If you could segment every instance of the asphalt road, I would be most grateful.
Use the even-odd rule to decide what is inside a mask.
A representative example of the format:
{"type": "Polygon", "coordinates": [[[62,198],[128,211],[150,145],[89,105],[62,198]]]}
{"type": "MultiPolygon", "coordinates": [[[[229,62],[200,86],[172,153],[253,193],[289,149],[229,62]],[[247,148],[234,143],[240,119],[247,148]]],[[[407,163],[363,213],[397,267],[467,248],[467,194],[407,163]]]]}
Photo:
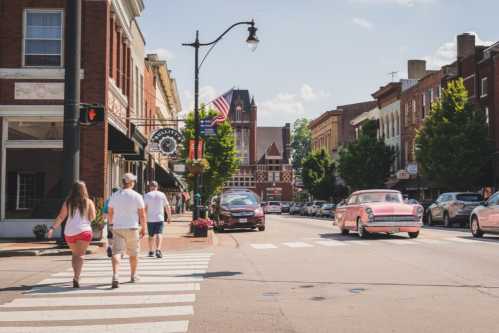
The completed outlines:
{"type": "Polygon", "coordinates": [[[227,232],[219,235],[219,243],[209,268],[210,276],[204,284],[195,307],[195,315],[190,325],[190,332],[450,332],[497,332],[497,311],[499,304],[499,238],[488,237],[481,241],[472,239],[468,232],[425,228],[417,240],[408,240],[407,235],[393,236],[374,236],[367,240],[359,240],[356,235],[342,236],[330,221],[296,217],[271,215],[267,217],[267,228],[265,232],[249,231],[227,232]]]}
{"type": "Polygon", "coordinates": [[[17,333],[134,332],[305,332],[453,332],[498,332],[496,320],[499,301],[499,238],[490,237],[476,241],[464,230],[424,229],[417,240],[410,240],[404,235],[389,237],[381,234],[362,241],[354,234],[344,237],[328,220],[272,215],[267,217],[267,231],[236,231],[219,234],[215,246],[208,248],[166,253],[163,259],[141,258],[139,269],[142,281],[135,284],[127,283],[128,275],[126,260],[120,275],[122,286],[114,291],[109,288],[111,272],[109,259],[100,255],[89,256],[85,263],[80,291],[70,287],[71,271],[68,257],[3,258],[0,262],[0,286],[8,286],[0,291],[0,332],[17,333]]]}

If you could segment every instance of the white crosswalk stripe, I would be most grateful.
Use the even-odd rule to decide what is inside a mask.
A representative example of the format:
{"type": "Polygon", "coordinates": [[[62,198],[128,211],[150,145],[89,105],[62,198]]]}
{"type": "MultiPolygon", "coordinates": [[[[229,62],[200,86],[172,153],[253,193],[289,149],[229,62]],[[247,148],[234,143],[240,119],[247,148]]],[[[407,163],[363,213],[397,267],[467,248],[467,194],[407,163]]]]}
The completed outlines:
{"type": "Polygon", "coordinates": [[[256,249],[275,249],[278,247],[272,244],[250,244],[251,246],[252,247],[256,249]]]}
{"type": "Polygon", "coordinates": [[[286,242],[281,244],[291,248],[300,248],[313,247],[313,245],[303,242],[286,242]]]}
{"type": "Polygon", "coordinates": [[[129,262],[124,259],[120,268],[120,286],[116,290],[110,287],[112,273],[110,258],[92,258],[85,262],[80,280],[81,289],[71,288],[72,273],[71,269],[56,273],[36,285],[21,297],[0,306],[0,332],[25,333],[108,332],[131,333],[142,332],[186,332],[188,328],[188,318],[194,314],[195,291],[200,290],[200,285],[207,271],[209,262],[212,257],[211,253],[192,253],[166,254],[163,259],[149,258],[140,258],[138,272],[141,280],[136,283],[129,283],[129,262]],[[125,323],[120,319],[127,319],[125,323]]]}
{"type": "Polygon", "coordinates": [[[344,246],[348,245],[344,242],[332,240],[324,240],[320,241],[316,241],[315,243],[319,245],[331,247],[334,246],[344,246]]]}

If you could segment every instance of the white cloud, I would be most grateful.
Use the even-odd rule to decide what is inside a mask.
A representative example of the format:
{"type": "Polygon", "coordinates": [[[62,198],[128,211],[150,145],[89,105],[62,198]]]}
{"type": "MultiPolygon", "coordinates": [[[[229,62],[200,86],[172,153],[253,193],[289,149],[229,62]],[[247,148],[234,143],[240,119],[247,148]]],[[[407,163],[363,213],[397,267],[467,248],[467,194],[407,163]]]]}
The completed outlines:
{"type": "MultiPolygon", "coordinates": [[[[204,103],[206,104],[212,101],[220,95],[214,87],[209,85],[200,87],[199,92],[199,101],[200,105],[204,103]]],[[[190,90],[183,90],[183,96],[184,104],[187,108],[184,107],[184,112],[189,112],[194,110],[194,93],[190,90]]]]}
{"type": "Polygon", "coordinates": [[[175,56],[170,50],[163,48],[157,48],[159,49],[148,50],[147,49],[146,54],[157,54],[160,59],[163,60],[170,61],[174,59],[175,57],[175,56]]]}
{"type": "MultiPolygon", "coordinates": [[[[432,55],[423,58],[427,61],[430,68],[439,68],[445,65],[450,64],[456,60],[457,56],[457,40],[456,37],[453,41],[447,42],[440,46],[432,55]]],[[[488,46],[494,43],[491,41],[487,41],[481,40],[477,34],[473,32],[469,32],[475,35],[476,39],[476,45],[483,45],[488,46]]]]}
{"type": "Polygon", "coordinates": [[[373,30],[374,26],[371,22],[365,19],[357,17],[356,17],[352,19],[352,21],[353,23],[365,29],[369,30],[373,30]]]}
{"type": "Polygon", "coordinates": [[[399,6],[413,7],[417,5],[426,4],[431,4],[437,2],[437,0],[351,0],[349,1],[353,2],[376,5],[388,4],[401,5],[399,6]]]}
{"type": "Polygon", "coordinates": [[[286,92],[280,93],[271,99],[258,103],[258,114],[259,124],[270,125],[282,125],[286,122],[292,122],[296,119],[302,117],[311,117],[315,115],[315,109],[311,107],[311,103],[315,102],[320,99],[330,96],[330,94],[324,91],[320,90],[317,91],[307,84],[303,84],[300,89],[299,93],[290,93],[286,92]]]}

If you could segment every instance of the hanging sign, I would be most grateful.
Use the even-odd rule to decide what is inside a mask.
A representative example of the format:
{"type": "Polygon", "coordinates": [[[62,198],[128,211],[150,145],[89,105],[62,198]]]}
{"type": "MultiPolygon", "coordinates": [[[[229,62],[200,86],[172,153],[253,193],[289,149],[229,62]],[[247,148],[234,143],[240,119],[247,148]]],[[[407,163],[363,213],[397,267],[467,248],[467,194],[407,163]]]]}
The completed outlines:
{"type": "Polygon", "coordinates": [[[177,150],[178,144],[183,141],[183,137],[181,133],[177,130],[172,128],[161,128],[152,133],[150,137],[149,144],[149,148],[150,152],[159,152],[164,155],[170,156],[175,155],[177,150]]]}

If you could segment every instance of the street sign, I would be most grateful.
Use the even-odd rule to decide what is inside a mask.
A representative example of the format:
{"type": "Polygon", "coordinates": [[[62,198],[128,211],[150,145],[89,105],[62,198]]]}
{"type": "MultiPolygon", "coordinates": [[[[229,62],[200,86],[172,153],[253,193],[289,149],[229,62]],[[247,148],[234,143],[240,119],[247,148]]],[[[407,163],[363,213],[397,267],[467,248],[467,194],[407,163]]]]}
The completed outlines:
{"type": "Polygon", "coordinates": [[[406,180],[410,179],[410,174],[405,170],[399,170],[396,175],[398,180],[406,180]]]}
{"type": "Polygon", "coordinates": [[[418,173],[418,165],[415,163],[409,163],[406,168],[407,172],[411,175],[417,175],[418,173]]]}

